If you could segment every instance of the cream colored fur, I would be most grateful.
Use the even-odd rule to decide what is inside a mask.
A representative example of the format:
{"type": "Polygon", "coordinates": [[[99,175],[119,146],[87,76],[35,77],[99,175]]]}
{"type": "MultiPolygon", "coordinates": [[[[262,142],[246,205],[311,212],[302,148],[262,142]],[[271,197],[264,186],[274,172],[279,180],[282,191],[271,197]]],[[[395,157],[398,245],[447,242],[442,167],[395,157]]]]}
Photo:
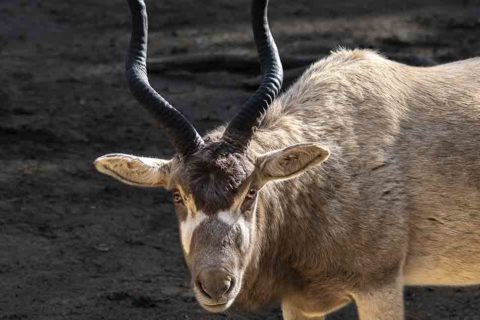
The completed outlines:
{"type": "MultiPolygon", "coordinates": [[[[357,304],[361,320],[402,320],[403,316],[403,285],[480,285],[480,58],[427,68],[409,66],[391,61],[372,51],[360,50],[341,50],[311,66],[295,84],[273,102],[246,153],[256,167],[254,172],[264,184],[259,194],[255,222],[251,227],[253,247],[249,249],[248,264],[242,272],[242,287],[235,299],[236,306],[254,310],[272,301],[282,302],[285,320],[300,320],[323,316],[352,301],[357,304]],[[317,161],[311,166],[300,160],[312,158],[287,154],[291,145],[306,144],[319,151],[317,161]],[[280,161],[265,159],[277,154],[280,161]],[[278,172],[286,173],[282,178],[296,178],[287,180],[278,177],[278,172]],[[275,177],[276,182],[268,182],[270,177],[275,177]]],[[[129,184],[164,185],[168,179],[170,188],[188,179],[181,174],[188,165],[177,161],[153,163],[133,160],[128,156],[111,168],[109,158],[100,161],[99,170],[129,184]],[[129,170],[132,163],[135,179],[129,170]]],[[[207,135],[216,142],[224,130],[220,128],[207,135]]]]}

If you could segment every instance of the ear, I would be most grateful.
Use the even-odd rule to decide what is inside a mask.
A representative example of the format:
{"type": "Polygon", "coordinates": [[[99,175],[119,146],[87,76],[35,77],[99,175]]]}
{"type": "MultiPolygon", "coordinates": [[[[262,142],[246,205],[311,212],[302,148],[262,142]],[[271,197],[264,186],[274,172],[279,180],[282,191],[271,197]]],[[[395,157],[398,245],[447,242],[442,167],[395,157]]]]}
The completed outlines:
{"type": "Polygon", "coordinates": [[[171,160],[165,160],[122,154],[110,154],[97,158],[94,162],[95,168],[102,173],[110,176],[124,183],[135,186],[146,187],[166,187],[170,179],[171,165],[171,160]]]}
{"type": "Polygon", "coordinates": [[[263,179],[267,181],[272,180],[284,180],[296,177],[312,167],[319,164],[328,159],[330,152],[326,149],[315,143],[305,143],[290,146],[286,148],[270,152],[261,156],[257,160],[257,167],[263,179]]]}

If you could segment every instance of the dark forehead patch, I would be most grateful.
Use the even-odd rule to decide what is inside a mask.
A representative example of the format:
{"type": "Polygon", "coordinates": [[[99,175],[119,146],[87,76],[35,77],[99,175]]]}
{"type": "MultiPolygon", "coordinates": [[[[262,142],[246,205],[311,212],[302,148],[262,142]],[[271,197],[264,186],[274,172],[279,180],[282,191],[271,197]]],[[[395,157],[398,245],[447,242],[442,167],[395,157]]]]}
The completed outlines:
{"type": "Polygon", "coordinates": [[[187,167],[188,173],[189,187],[197,207],[205,213],[210,214],[229,208],[233,203],[237,191],[240,186],[252,172],[254,167],[251,161],[243,154],[231,151],[228,146],[221,142],[211,142],[195,154],[189,159],[187,167]]]}

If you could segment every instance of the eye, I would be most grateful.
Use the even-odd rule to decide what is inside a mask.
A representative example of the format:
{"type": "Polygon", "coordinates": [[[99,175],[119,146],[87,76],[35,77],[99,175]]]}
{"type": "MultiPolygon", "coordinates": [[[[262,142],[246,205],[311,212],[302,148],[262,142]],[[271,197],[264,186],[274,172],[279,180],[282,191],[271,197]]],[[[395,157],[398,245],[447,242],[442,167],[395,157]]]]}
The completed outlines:
{"type": "Polygon", "coordinates": [[[182,204],[183,202],[183,198],[180,193],[181,192],[175,191],[174,191],[172,195],[173,201],[176,204],[182,204]]]}
{"type": "Polygon", "coordinates": [[[249,190],[246,197],[249,199],[254,199],[257,193],[257,190],[254,188],[253,188],[249,189],[249,190]]]}

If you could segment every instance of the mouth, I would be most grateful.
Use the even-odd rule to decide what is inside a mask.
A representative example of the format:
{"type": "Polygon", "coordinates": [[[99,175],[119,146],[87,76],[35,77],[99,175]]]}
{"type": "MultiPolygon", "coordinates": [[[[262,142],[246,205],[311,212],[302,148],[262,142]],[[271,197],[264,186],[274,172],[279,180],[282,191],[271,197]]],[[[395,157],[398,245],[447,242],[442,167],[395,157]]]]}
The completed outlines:
{"type": "Polygon", "coordinates": [[[204,309],[209,312],[216,313],[220,313],[225,311],[230,308],[233,303],[235,299],[235,297],[230,297],[226,299],[222,299],[221,301],[213,301],[210,299],[206,297],[196,288],[194,288],[195,295],[198,302],[200,306],[204,309]]]}
{"type": "Polygon", "coordinates": [[[232,301],[234,300],[223,303],[218,303],[212,304],[200,303],[201,306],[206,310],[213,313],[218,313],[226,311],[231,305],[234,302],[232,301]]]}

